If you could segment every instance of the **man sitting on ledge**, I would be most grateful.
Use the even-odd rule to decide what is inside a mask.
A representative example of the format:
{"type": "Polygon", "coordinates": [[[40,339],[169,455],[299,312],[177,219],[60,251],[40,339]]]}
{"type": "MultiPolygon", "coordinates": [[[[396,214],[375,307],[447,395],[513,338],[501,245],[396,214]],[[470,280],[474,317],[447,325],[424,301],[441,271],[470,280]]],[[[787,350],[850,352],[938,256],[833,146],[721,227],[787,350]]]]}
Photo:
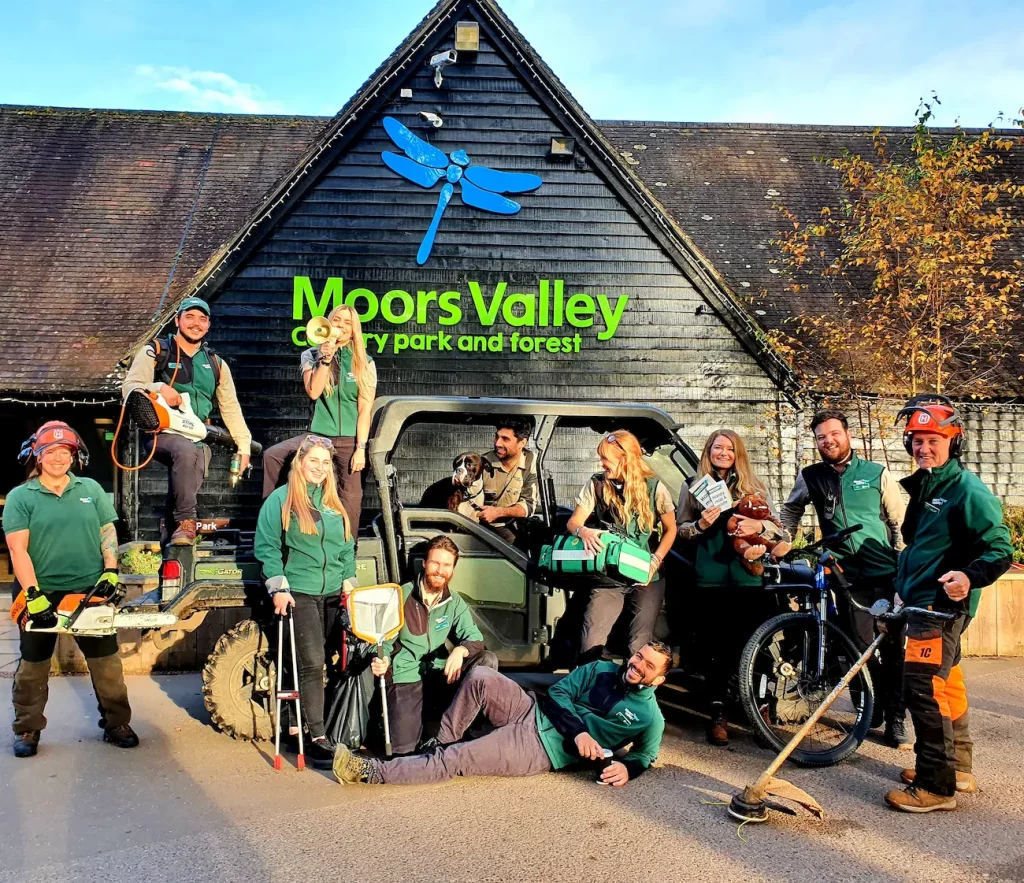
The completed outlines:
{"type": "Polygon", "coordinates": [[[468,673],[443,718],[433,752],[382,761],[355,755],[339,744],[332,769],[341,784],[419,784],[444,781],[455,776],[529,776],[567,767],[581,760],[604,761],[610,752],[632,743],[631,749],[620,759],[609,760],[600,774],[599,781],[619,788],[651,766],[657,755],[664,729],[664,719],[655,699],[655,688],[663,683],[671,664],[671,649],[657,641],[642,646],[624,665],[600,660],[580,667],[552,686],[546,699],[538,701],[508,678],[489,668],[476,668],[468,673]],[[477,740],[459,741],[481,711],[496,729],[477,740]]]}

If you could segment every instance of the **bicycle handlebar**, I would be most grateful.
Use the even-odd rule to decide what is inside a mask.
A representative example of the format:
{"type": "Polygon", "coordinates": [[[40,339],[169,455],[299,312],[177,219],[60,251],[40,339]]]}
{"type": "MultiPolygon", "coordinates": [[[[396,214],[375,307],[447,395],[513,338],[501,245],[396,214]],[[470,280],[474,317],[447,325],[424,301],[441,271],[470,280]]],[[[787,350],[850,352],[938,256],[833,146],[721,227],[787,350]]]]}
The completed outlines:
{"type": "Polygon", "coordinates": [[[863,525],[859,523],[850,526],[841,531],[827,536],[823,536],[820,540],[800,548],[794,548],[784,556],[782,560],[787,560],[815,551],[820,548],[829,546],[843,541],[856,532],[863,529],[863,525]]]}
{"type": "Polygon", "coordinates": [[[842,593],[846,601],[854,608],[860,611],[865,612],[877,619],[902,619],[911,614],[918,614],[949,622],[957,617],[958,613],[930,610],[930,609],[904,605],[896,608],[877,612],[874,607],[867,607],[859,603],[853,598],[848,586],[845,582],[841,586],[842,593]]]}

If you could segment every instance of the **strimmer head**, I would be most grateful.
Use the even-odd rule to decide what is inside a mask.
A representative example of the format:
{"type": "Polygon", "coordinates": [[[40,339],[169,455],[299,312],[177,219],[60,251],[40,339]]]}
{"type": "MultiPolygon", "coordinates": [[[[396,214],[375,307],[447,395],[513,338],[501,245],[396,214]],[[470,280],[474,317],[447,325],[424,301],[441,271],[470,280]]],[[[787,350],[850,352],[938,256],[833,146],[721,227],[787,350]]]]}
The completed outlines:
{"type": "Polygon", "coordinates": [[[749,786],[741,793],[733,796],[727,808],[729,815],[742,822],[764,822],[768,820],[768,813],[769,807],[766,801],[752,793],[749,786]]]}

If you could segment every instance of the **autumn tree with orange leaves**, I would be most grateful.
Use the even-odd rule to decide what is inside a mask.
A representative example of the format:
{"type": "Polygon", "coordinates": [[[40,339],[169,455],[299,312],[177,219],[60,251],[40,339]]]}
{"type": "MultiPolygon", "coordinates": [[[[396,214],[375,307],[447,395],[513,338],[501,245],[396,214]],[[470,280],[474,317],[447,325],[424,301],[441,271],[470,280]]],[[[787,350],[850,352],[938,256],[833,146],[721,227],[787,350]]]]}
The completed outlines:
{"type": "Polygon", "coordinates": [[[776,242],[793,291],[829,292],[824,307],[795,316],[774,339],[803,377],[809,391],[843,398],[871,393],[905,396],[932,391],[954,396],[991,396],[1007,380],[1003,356],[1019,345],[1024,268],[1018,258],[1024,225],[1021,211],[1024,185],[999,173],[1007,151],[1024,149],[1024,139],[1001,138],[991,129],[973,135],[959,129],[935,137],[928,127],[933,107],[925,101],[919,109],[917,126],[908,140],[891,151],[885,135],[874,133],[874,155],[860,156],[845,151],[841,157],[821,160],[840,174],[840,202],[807,223],[780,206],[792,226],[776,242]]]}

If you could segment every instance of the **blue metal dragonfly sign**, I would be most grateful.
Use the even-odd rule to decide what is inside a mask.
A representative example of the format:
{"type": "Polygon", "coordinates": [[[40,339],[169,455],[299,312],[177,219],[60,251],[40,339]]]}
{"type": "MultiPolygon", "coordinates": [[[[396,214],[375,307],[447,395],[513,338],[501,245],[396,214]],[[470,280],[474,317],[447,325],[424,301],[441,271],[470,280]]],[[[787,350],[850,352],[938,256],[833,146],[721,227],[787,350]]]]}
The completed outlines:
{"type": "Polygon", "coordinates": [[[501,195],[507,193],[523,193],[535,190],[543,184],[541,177],[531,174],[500,171],[481,166],[470,165],[470,159],[464,150],[456,150],[449,155],[419,138],[393,117],[384,117],[383,124],[388,136],[406,155],[384,151],[381,155],[383,162],[393,171],[410,181],[424,188],[431,188],[444,177],[447,181],[442,187],[433,217],[417,252],[417,264],[422,265],[429,258],[440,221],[454,193],[456,183],[460,184],[462,201],[471,207],[498,214],[511,215],[520,211],[521,206],[516,202],[501,195]]]}

